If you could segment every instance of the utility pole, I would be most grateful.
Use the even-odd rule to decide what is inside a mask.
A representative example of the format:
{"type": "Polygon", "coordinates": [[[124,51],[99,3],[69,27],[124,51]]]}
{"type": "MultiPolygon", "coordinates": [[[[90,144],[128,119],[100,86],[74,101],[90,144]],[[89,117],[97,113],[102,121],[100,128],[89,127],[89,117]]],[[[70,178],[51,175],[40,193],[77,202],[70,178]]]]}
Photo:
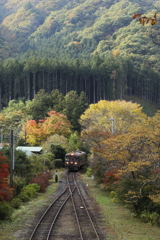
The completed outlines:
{"type": "Polygon", "coordinates": [[[46,151],[44,151],[44,174],[46,174],[46,151]]]}
{"type": "Polygon", "coordinates": [[[26,136],[27,138],[26,129],[26,123],[25,126],[25,146],[26,144],[26,136]]]}
{"type": "Polygon", "coordinates": [[[112,119],[107,119],[111,121],[112,121],[112,128],[111,131],[113,136],[114,132],[114,118],[110,118],[112,119]]]}
{"type": "Polygon", "coordinates": [[[14,143],[13,130],[11,130],[10,133],[10,153],[11,157],[10,168],[10,187],[13,188],[13,184],[14,170],[14,143]]]}
{"type": "Polygon", "coordinates": [[[1,128],[1,144],[3,141],[3,128],[1,128]]]}

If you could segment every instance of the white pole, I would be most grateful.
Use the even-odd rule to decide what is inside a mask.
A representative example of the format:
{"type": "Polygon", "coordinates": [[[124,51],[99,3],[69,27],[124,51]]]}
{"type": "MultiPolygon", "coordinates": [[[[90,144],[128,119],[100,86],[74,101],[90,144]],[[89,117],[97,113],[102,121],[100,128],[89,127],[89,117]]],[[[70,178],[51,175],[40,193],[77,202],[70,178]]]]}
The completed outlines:
{"type": "Polygon", "coordinates": [[[3,140],[3,128],[1,128],[1,144],[3,140]]]}
{"type": "Polygon", "coordinates": [[[112,129],[111,127],[112,136],[114,133],[114,118],[110,118],[112,119],[107,119],[111,121],[112,121],[112,129]]]}
{"type": "Polygon", "coordinates": [[[44,175],[46,173],[45,168],[46,160],[45,162],[45,157],[46,151],[44,151],[44,175]]]}

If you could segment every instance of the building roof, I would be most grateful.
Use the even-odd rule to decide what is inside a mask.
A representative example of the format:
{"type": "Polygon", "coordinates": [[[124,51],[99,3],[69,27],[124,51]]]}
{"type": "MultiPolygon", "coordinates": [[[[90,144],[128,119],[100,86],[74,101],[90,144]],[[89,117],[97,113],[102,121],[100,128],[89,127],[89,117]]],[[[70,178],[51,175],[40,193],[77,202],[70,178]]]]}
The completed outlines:
{"type": "Polygon", "coordinates": [[[35,155],[33,152],[26,150],[17,149],[22,151],[25,152],[26,155],[29,156],[35,155]]]}
{"type": "Polygon", "coordinates": [[[42,147],[36,147],[22,146],[18,146],[17,148],[16,146],[16,150],[20,150],[26,152],[27,155],[32,155],[28,153],[32,153],[39,154],[42,152],[42,147]]]}

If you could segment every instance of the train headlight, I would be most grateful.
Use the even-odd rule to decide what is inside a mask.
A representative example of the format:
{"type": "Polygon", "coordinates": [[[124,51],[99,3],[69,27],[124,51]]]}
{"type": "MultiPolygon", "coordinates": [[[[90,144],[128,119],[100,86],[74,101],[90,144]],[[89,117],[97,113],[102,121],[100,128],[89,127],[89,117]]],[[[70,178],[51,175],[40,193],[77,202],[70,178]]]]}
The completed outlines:
{"type": "Polygon", "coordinates": [[[73,162],[69,162],[72,164],[73,164],[73,162]]]}
{"type": "Polygon", "coordinates": [[[69,164],[69,162],[66,162],[66,164],[69,164]]]}
{"type": "Polygon", "coordinates": [[[75,165],[77,165],[77,162],[75,162],[75,165]]]}

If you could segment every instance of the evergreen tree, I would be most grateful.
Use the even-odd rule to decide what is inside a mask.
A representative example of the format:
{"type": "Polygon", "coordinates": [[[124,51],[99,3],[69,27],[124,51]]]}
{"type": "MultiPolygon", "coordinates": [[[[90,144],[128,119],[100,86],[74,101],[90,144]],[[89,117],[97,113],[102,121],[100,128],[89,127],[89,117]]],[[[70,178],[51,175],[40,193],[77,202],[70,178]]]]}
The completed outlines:
{"type": "Polygon", "coordinates": [[[28,110],[28,114],[31,115],[32,115],[33,119],[37,121],[37,123],[40,119],[44,119],[47,115],[48,117],[47,112],[49,112],[49,109],[51,105],[51,96],[47,93],[46,93],[44,89],[41,89],[35,96],[35,97],[31,102],[28,110]]]}
{"type": "Polygon", "coordinates": [[[75,131],[80,131],[80,125],[78,121],[79,121],[81,114],[86,110],[88,106],[87,101],[87,99],[84,92],[81,93],[79,97],[76,91],[69,91],[64,98],[65,102],[64,100],[65,107],[64,105],[63,115],[64,113],[68,118],[73,126],[75,131]]]}

